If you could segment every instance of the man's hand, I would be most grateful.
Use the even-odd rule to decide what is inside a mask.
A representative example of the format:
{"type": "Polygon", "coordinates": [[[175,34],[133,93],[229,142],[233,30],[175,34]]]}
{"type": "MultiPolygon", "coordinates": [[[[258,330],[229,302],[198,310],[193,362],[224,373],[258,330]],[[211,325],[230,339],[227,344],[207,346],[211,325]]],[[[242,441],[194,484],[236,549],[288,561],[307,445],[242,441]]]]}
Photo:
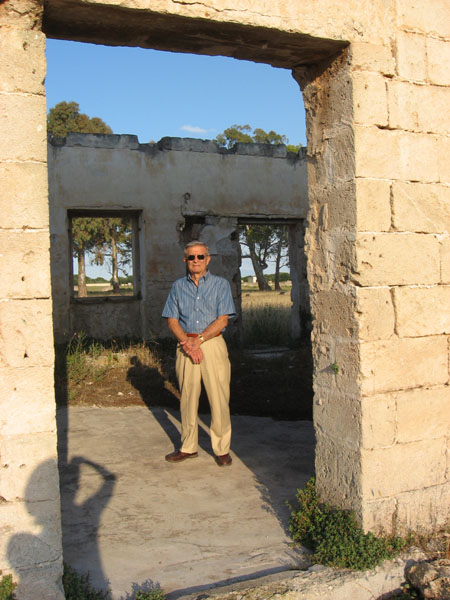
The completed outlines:
{"type": "Polygon", "coordinates": [[[200,364],[203,359],[203,355],[202,351],[200,347],[200,340],[197,338],[190,338],[185,341],[180,343],[184,351],[192,360],[196,364],[200,364]]]}

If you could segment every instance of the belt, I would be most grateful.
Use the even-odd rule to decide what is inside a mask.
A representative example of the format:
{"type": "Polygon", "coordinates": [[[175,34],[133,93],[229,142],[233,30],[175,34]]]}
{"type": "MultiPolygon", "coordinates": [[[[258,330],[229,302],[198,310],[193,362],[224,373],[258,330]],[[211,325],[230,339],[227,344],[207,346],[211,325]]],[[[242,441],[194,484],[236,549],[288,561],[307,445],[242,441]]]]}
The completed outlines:
{"type": "MultiPolygon", "coordinates": [[[[188,337],[192,337],[195,338],[199,336],[201,334],[195,333],[188,333],[186,334],[188,337]]],[[[218,337],[222,334],[220,333],[213,337],[218,337]]]]}

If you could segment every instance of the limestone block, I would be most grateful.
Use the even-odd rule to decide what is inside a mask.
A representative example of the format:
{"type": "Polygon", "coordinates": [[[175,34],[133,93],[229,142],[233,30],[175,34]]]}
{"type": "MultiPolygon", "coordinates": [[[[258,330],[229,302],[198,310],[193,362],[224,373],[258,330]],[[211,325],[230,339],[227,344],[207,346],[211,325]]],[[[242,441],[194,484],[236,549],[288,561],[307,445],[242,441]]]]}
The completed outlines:
{"type": "Polygon", "coordinates": [[[441,283],[450,283],[450,237],[448,236],[440,241],[440,252],[441,274],[441,283]]]}
{"type": "Polygon", "coordinates": [[[357,199],[356,203],[357,217],[357,231],[387,231],[391,228],[390,182],[385,180],[358,178],[356,181],[356,191],[357,199]]]}
{"type": "Polygon", "coordinates": [[[434,233],[442,233],[450,230],[450,187],[437,184],[394,182],[392,189],[393,225],[398,231],[406,231],[434,233]]]}
{"type": "MultiPolygon", "coordinates": [[[[53,345],[48,341],[52,339],[52,311],[51,300],[23,300],[0,302],[0,366],[20,368],[33,367],[52,367],[54,358],[53,345]]],[[[23,374],[26,378],[26,370],[23,374]]]]}
{"type": "Polygon", "coordinates": [[[46,103],[45,96],[41,95],[0,94],[0,134],[2,141],[0,148],[0,161],[37,161],[45,163],[47,158],[47,136],[46,113],[46,103]]]}
{"type": "Polygon", "coordinates": [[[357,71],[352,73],[352,79],[354,103],[354,114],[355,122],[367,125],[372,124],[380,126],[386,126],[388,122],[387,93],[386,81],[384,77],[377,73],[359,72],[357,71]]]}
{"type": "Polygon", "coordinates": [[[0,369],[0,388],[2,392],[2,400],[0,404],[0,436],[51,431],[55,429],[54,375],[52,367],[32,367],[25,370],[4,368],[0,369]]]}
{"type": "Polygon", "coordinates": [[[450,85],[450,42],[433,38],[428,38],[427,41],[428,77],[431,82],[438,85],[450,85]]]}
{"type": "Polygon", "coordinates": [[[362,127],[358,125],[354,126],[356,161],[355,169],[357,177],[429,182],[439,182],[445,164],[440,165],[441,141],[446,139],[433,135],[396,130],[380,129],[376,127],[362,127]]]}
{"type": "Polygon", "coordinates": [[[42,3],[31,0],[11,0],[0,4],[0,22],[4,27],[8,26],[19,29],[35,29],[39,30],[41,27],[43,7],[42,3]]]}
{"type": "Polygon", "coordinates": [[[440,285],[431,287],[400,287],[394,289],[394,303],[396,311],[396,318],[397,332],[400,337],[413,337],[443,334],[450,334],[450,285],[440,285]]]}
{"type": "Polygon", "coordinates": [[[408,444],[396,444],[388,448],[376,449],[363,449],[361,458],[362,462],[362,494],[368,499],[374,499],[393,496],[402,492],[410,491],[445,483],[446,459],[446,447],[442,440],[427,440],[418,442],[412,442],[408,444]]]}
{"type": "Polygon", "coordinates": [[[11,568],[15,570],[33,567],[48,562],[60,560],[62,555],[61,532],[60,503],[59,497],[57,500],[51,500],[32,502],[5,502],[0,505],[0,564],[5,565],[9,564],[11,568]]]}
{"type": "Polygon", "coordinates": [[[359,327],[360,339],[367,341],[385,339],[390,338],[394,333],[395,318],[393,305],[391,295],[389,288],[356,288],[357,300],[357,312],[359,319],[359,327]]]}
{"type": "Polygon", "coordinates": [[[411,2],[411,0],[397,0],[397,14],[398,24],[401,28],[446,37],[450,37],[450,7],[449,3],[441,0],[427,0],[427,2],[411,2]]]}
{"type": "Polygon", "coordinates": [[[399,31],[397,34],[397,67],[398,75],[402,78],[415,81],[422,81],[426,80],[427,74],[426,47],[426,38],[420,35],[399,31]]]}
{"type": "Polygon", "coordinates": [[[0,169],[0,228],[48,228],[49,216],[49,211],[47,199],[48,193],[48,179],[46,165],[42,163],[3,163],[0,169]]]}
{"type": "Polygon", "coordinates": [[[450,88],[436,86],[420,85],[391,79],[388,83],[389,105],[389,126],[394,129],[402,129],[416,131],[438,133],[450,133],[450,115],[448,109],[450,102],[450,88]]]}
{"type": "MultiPolygon", "coordinates": [[[[314,388],[318,400],[323,390],[332,391],[336,394],[345,394],[358,396],[359,388],[358,383],[359,361],[359,344],[355,341],[343,338],[339,339],[331,335],[316,334],[313,330],[314,338],[313,356],[315,368],[314,383],[314,388]],[[336,373],[333,367],[335,363],[338,367],[338,372],[336,373]]],[[[318,326],[313,323],[314,329],[318,326]]]]}
{"type": "Polygon", "coordinates": [[[400,443],[441,438],[445,438],[450,430],[450,388],[446,386],[437,388],[412,390],[395,393],[397,405],[397,441],[400,443]]]}
{"type": "Polygon", "coordinates": [[[361,424],[360,403],[353,397],[349,394],[341,393],[333,393],[332,391],[324,389],[316,397],[314,405],[314,419],[317,426],[332,440],[337,444],[345,446],[354,450],[358,450],[360,446],[361,424]]]}
{"type": "Polygon", "coordinates": [[[325,291],[320,291],[315,294],[313,307],[314,311],[314,318],[320,325],[320,331],[327,334],[331,333],[335,336],[344,337],[351,337],[356,335],[356,322],[354,314],[355,306],[354,298],[340,291],[330,290],[325,291]]]}
{"type": "Polygon", "coordinates": [[[450,173],[449,162],[448,158],[450,154],[450,136],[442,135],[437,140],[438,157],[437,155],[438,167],[439,181],[444,184],[450,184],[450,173]]]}
{"type": "Polygon", "coordinates": [[[51,293],[50,284],[50,256],[49,249],[50,243],[48,231],[38,231],[26,230],[18,232],[16,231],[0,230],[0,256],[2,260],[2,276],[0,280],[0,298],[31,298],[38,297],[42,298],[49,297],[51,293]]]}
{"type": "Polygon", "coordinates": [[[442,385],[448,383],[448,348],[446,336],[432,336],[432,337],[393,339],[386,341],[379,341],[362,343],[360,348],[361,366],[361,389],[363,394],[373,394],[398,390],[402,390],[433,385],[442,385]]]}
{"type": "Polygon", "coordinates": [[[354,278],[362,286],[420,284],[431,284],[440,282],[439,241],[435,235],[400,233],[380,233],[376,234],[357,234],[356,247],[357,266],[354,278]]]}
{"type": "Polygon", "coordinates": [[[57,466],[56,436],[54,431],[30,435],[3,436],[0,442],[0,483],[1,495],[6,501],[23,500],[27,502],[35,502],[59,498],[59,478],[57,466]]]}
{"type": "Polygon", "coordinates": [[[361,419],[362,447],[368,449],[373,448],[388,447],[394,445],[396,438],[396,402],[394,394],[380,394],[375,396],[363,397],[361,400],[361,419]]]}
{"type": "Polygon", "coordinates": [[[353,42],[351,45],[352,61],[352,66],[355,70],[359,69],[363,71],[372,71],[374,72],[392,76],[394,73],[394,61],[390,46],[385,46],[362,42],[353,42]]]}
{"type": "Polygon", "coordinates": [[[39,600],[65,600],[64,592],[62,587],[61,580],[63,570],[62,565],[62,558],[49,564],[41,565],[31,568],[16,570],[16,576],[18,585],[15,591],[18,600],[30,598],[39,598],[39,600]]]}
{"type": "Polygon", "coordinates": [[[367,501],[363,501],[362,506],[362,525],[365,531],[371,531],[376,534],[380,535],[392,533],[393,519],[396,509],[396,498],[383,498],[377,500],[367,501]]]}
{"type": "Polygon", "coordinates": [[[450,509],[450,486],[446,482],[445,484],[412,491],[400,494],[397,498],[397,502],[396,521],[401,525],[400,531],[405,533],[424,530],[430,532],[437,531],[448,524],[448,517],[450,509]]]}
{"type": "Polygon", "coordinates": [[[44,82],[46,69],[45,52],[45,35],[39,31],[25,31],[3,28],[0,38],[0,69],[2,73],[2,78],[0,84],[0,92],[23,92],[33,94],[45,94],[44,82]]]}

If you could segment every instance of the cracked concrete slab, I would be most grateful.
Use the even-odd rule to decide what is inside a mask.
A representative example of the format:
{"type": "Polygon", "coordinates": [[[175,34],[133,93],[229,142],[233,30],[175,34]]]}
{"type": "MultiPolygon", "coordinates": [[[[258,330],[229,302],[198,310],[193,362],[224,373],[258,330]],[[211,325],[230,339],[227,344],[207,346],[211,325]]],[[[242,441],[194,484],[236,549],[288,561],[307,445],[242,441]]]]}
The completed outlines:
{"type": "Polygon", "coordinates": [[[110,586],[114,599],[120,599],[149,581],[160,584],[170,598],[177,598],[214,586],[286,570],[303,568],[308,562],[303,553],[291,546],[287,530],[289,511],[285,500],[294,500],[296,491],[313,474],[314,456],[314,435],[312,422],[303,421],[291,422],[244,416],[233,416],[232,466],[219,468],[214,461],[207,432],[208,416],[200,417],[199,457],[174,466],[163,459],[179,442],[179,414],[161,408],[150,411],[144,407],[115,408],[73,407],[58,412],[64,559],[79,572],[89,572],[93,586],[105,589],[110,586]]]}

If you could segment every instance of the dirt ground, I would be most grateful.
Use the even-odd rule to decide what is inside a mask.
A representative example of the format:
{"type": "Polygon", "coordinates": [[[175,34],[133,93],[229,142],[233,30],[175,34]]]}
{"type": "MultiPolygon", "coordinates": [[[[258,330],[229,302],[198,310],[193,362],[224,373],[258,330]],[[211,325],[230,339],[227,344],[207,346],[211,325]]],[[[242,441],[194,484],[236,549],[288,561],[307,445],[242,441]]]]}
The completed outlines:
{"type": "MultiPolygon", "coordinates": [[[[303,344],[296,347],[262,357],[237,348],[229,349],[232,372],[230,410],[234,414],[270,417],[283,420],[310,420],[312,416],[312,359],[309,344],[303,344]]],[[[78,381],[69,380],[63,368],[56,371],[57,399],[59,405],[109,406],[120,407],[145,405],[150,408],[157,406],[178,409],[179,399],[174,369],[174,347],[158,349],[160,366],[146,364],[139,355],[129,351],[116,353],[104,369],[97,370],[78,381]]],[[[199,411],[203,413],[210,412],[206,394],[202,392],[199,411]]],[[[107,358],[100,356],[96,360],[100,366],[107,358]]]]}

